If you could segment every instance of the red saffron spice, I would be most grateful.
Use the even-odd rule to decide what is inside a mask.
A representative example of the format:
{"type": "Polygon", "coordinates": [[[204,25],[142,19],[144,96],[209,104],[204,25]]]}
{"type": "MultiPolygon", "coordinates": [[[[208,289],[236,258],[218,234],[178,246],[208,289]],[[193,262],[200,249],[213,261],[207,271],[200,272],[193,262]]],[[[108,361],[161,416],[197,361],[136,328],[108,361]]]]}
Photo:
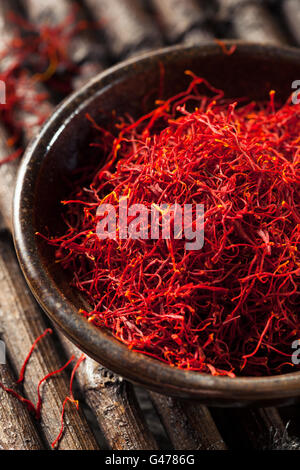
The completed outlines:
{"type": "Polygon", "coordinates": [[[80,365],[86,358],[87,357],[83,354],[82,354],[76,363],[74,367],[71,375],[70,384],[70,395],[66,397],[63,403],[62,409],[61,420],[61,427],[58,435],[56,439],[53,441],[51,445],[53,449],[56,448],[57,445],[60,441],[63,435],[64,427],[64,420],[65,408],[68,402],[74,404],[77,410],[79,409],[79,405],[78,400],[75,400],[73,393],[73,384],[75,376],[75,374],[80,365]]]}
{"type": "Polygon", "coordinates": [[[41,389],[41,385],[47,380],[55,375],[57,375],[67,368],[66,367],[75,359],[75,356],[72,356],[61,368],[55,371],[53,371],[49,373],[43,378],[39,381],[37,389],[38,397],[38,399],[36,407],[36,419],[39,420],[41,416],[42,400],[40,389],[41,389]]]}
{"type": "MultiPolygon", "coordinates": [[[[24,377],[27,365],[36,347],[40,340],[44,338],[48,333],[52,335],[52,330],[48,328],[36,339],[32,345],[28,354],[25,359],[20,371],[19,378],[17,382],[15,383],[19,384],[23,382],[24,381],[24,377]]],[[[36,406],[29,400],[21,396],[19,393],[12,389],[6,387],[1,383],[0,382],[0,387],[5,391],[13,396],[26,406],[30,412],[34,413],[37,418],[36,411],[36,406]]]]}
{"type": "MultiPolygon", "coordinates": [[[[55,100],[60,95],[64,96],[74,90],[72,80],[78,71],[78,66],[70,60],[68,52],[72,38],[78,33],[89,26],[86,22],[80,21],[77,14],[77,8],[72,8],[70,14],[60,24],[53,26],[42,24],[38,28],[33,26],[30,22],[12,13],[7,20],[14,23],[20,29],[20,33],[15,35],[10,41],[6,41],[5,45],[0,51],[0,59],[3,66],[0,70],[0,79],[5,85],[6,103],[1,105],[0,116],[1,122],[11,134],[10,141],[15,145],[22,147],[22,140],[24,131],[31,137],[31,129],[43,124],[49,115],[50,109],[47,103],[50,94],[55,100]],[[40,92],[40,82],[46,83],[49,93],[40,92]]],[[[2,159],[0,164],[4,164],[18,158],[23,153],[23,148],[18,148],[2,159]]]]}
{"type": "MultiPolygon", "coordinates": [[[[36,420],[41,420],[41,415],[42,403],[41,388],[42,384],[50,378],[66,369],[75,358],[74,354],[60,369],[49,373],[39,381],[37,388],[38,399],[36,405],[31,401],[27,399],[14,390],[5,386],[0,382],[0,388],[14,397],[22,403],[34,415],[36,420]]],[[[81,363],[85,360],[86,356],[82,354],[76,363],[73,369],[70,380],[70,394],[64,401],[62,406],[61,423],[61,427],[58,435],[51,445],[53,449],[58,445],[63,435],[65,407],[68,401],[75,404],[77,411],[79,408],[79,404],[77,400],[75,400],[73,393],[73,384],[76,372],[81,363]]],[[[32,345],[28,354],[25,359],[20,371],[19,378],[16,384],[19,384],[23,382],[27,365],[34,351],[38,344],[47,334],[51,334],[53,333],[52,329],[48,328],[36,339],[32,345]]]]}
{"type": "MultiPolygon", "coordinates": [[[[25,60],[31,69],[37,73],[32,77],[33,82],[49,82],[56,73],[64,74],[69,73],[73,74],[77,70],[77,66],[69,59],[68,50],[72,38],[79,32],[89,27],[88,23],[78,20],[78,7],[72,7],[69,15],[56,25],[51,25],[46,22],[35,26],[25,19],[11,12],[9,16],[9,21],[16,24],[23,34],[21,36],[17,36],[11,41],[9,54],[13,53],[20,63],[24,64],[25,60]]],[[[63,93],[70,91],[69,86],[61,89],[61,84],[57,81],[52,81],[51,84],[63,93]]],[[[62,84],[66,86],[66,82],[62,84]]]]}
{"type": "Polygon", "coordinates": [[[35,412],[35,405],[29,400],[21,396],[19,393],[12,389],[5,387],[1,382],[0,384],[0,388],[1,388],[6,392],[13,396],[23,404],[27,407],[28,410],[34,414],[35,412]]]}
{"type": "Polygon", "coordinates": [[[120,119],[115,136],[87,116],[102,138],[99,146],[99,164],[105,158],[105,164],[88,180],[78,182],[68,201],[63,201],[66,230],[62,236],[45,239],[56,248],[56,257],[63,267],[74,273],[73,284],[89,302],[91,309],[81,309],[80,314],[98,327],[109,329],[113,335],[132,349],[178,368],[231,377],[238,375],[271,375],[294,370],[296,366],[291,362],[292,342],[300,337],[299,298],[300,261],[299,256],[300,228],[299,200],[300,166],[300,106],[291,104],[290,99],[282,105],[276,104],[273,91],[266,102],[248,102],[244,99],[230,100],[204,80],[188,72],[192,79],[187,90],[165,101],[159,101],[157,108],[135,121],[131,118],[120,119]],[[111,204],[116,210],[116,227],[120,224],[119,202],[126,199],[128,207],[137,202],[149,208],[154,204],[204,204],[205,212],[203,249],[187,251],[184,239],[175,239],[173,232],[169,239],[122,239],[118,230],[115,238],[98,239],[96,229],[100,219],[96,212],[102,204],[111,204]]]}
{"type": "Polygon", "coordinates": [[[17,382],[18,384],[23,382],[24,381],[24,377],[27,365],[33,353],[33,352],[37,345],[40,340],[44,338],[47,334],[51,334],[53,333],[52,329],[48,328],[35,340],[21,368],[18,381],[17,382]]]}
{"type": "Polygon", "coordinates": [[[220,46],[222,50],[225,55],[232,55],[235,51],[237,47],[236,45],[233,45],[227,49],[226,44],[221,40],[215,38],[215,42],[220,46]]]}

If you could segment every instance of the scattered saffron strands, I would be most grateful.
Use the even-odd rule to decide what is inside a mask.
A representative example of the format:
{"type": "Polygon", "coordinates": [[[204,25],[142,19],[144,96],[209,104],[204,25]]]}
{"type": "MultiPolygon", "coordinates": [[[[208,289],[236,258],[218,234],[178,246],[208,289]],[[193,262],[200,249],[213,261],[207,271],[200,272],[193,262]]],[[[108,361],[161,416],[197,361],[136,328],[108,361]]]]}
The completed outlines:
{"type": "Polygon", "coordinates": [[[226,45],[222,40],[216,39],[215,38],[215,42],[221,47],[222,51],[225,55],[232,55],[234,53],[237,48],[237,46],[235,44],[230,47],[227,49],[226,45]]]}
{"type": "Polygon", "coordinates": [[[75,400],[73,393],[73,384],[76,372],[81,363],[86,359],[86,355],[82,354],[75,365],[72,372],[70,382],[70,396],[67,396],[63,402],[61,418],[61,428],[57,437],[53,442],[51,445],[53,449],[54,448],[55,448],[61,439],[63,434],[64,426],[64,417],[66,404],[69,402],[75,405],[75,406],[78,411],[79,407],[79,404],[77,400],[75,400]]]}
{"type": "Polygon", "coordinates": [[[75,358],[75,356],[72,356],[66,363],[66,364],[59,369],[55,371],[53,371],[49,373],[43,378],[42,378],[38,384],[37,391],[38,395],[38,399],[36,407],[36,418],[39,420],[41,416],[42,400],[40,389],[41,389],[41,385],[47,380],[55,375],[57,375],[63,371],[75,358]]]}
{"type": "Polygon", "coordinates": [[[8,65],[0,69],[0,79],[6,84],[6,104],[1,104],[0,117],[1,121],[11,134],[8,144],[10,148],[10,141],[21,146],[15,152],[12,148],[12,153],[1,160],[1,165],[18,158],[22,153],[22,139],[24,130],[29,131],[31,127],[42,125],[48,116],[49,110],[46,104],[49,96],[44,93],[40,93],[38,84],[46,81],[50,94],[55,95],[60,94],[64,96],[72,91],[72,78],[78,71],[78,66],[71,61],[68,56],[68,51],[72,38],[79,32],[90,27],[87,23],[78,19],[78,9],[74,7],[68,16],[60,24],[53,26],[42,24],[38,28],[11,12],[7,20],[19,27],[22,32],[20,35],[16,34],[13,38],[0,52],[0,62],[8,65]],[[31,119],[21,119],[22,112],[26,113],[31,119]],[[56,78],[59,73],[59,80],[56,78]]]}
{"type": "Polygon", "coordinates": [[[24,377],[27,365],[33,353],[33,352],[37,345],[40,340],[44,338],[47,334],[51,334],[53,333],[52,329],[48,328],[35,340],[24,362],[20,371],[19,378],[17,382],[18,385],[24,381],[24,377]]]}
{"type": "Polygon", "coordinates": [[[219,375],[270,375],[293,370],[291,344],[300,337],[299,254],[300,230],[299,197],[300,169],[300,106],[291,104],[290,100],[280,106],[275,101],[274,91],[270,92],[270,100],[245,104],[245,100],[226,100],[222,91],[214,88],[204,80],[187,71],[192,78],[187,90],[165,101],[159,101],[155,109],[135,122],[132,118],[120,119],[114,135],[87,116],[100,139],[99,150],[99,165],[105,155],[105,164],[98,170],[91,168],[92,178],[78,180],[69,201],[63,201],[66,230],[62,237],[43,237],[56,248],[57,261],[74,274],[73,284],[86,298],[91,306],[89,310],[80,309],[80,314],[98,327],[108,329],[132,350],[151,356],[174,367],[219,375]],[[103,204],[110,204],[115,208],[119,227],[119,202],[126,199],[128,207],[137,202],[149,208],[153,204],[205,204],[205,238],[203,249],[186,251],[184,239],[148,239],[121,239],[118,230],[115,238],[99,240],[96,231],[98,221],[97,210],[103,204]]]}
{"type": "MultiPolygon", "coordinates": [[[[65,370],[68,366],[75,358],[74,354],[66,363],[66,364],[59,369],[48,374],[43,378],[40,381],[37,388],[38,400],[36,405],[31,401],[25,398],[13,389],[5,387],[1,382],[0,387],[6,392],[10,394],[26,406],[29,411],[34,414],[35,418],[39,421],[41,417],[42,399],[40,390],[43,383],[53,376],[58,374],[65,370]]],[[[69,401],[75,404],[77,411],[79,408],[79,404],[77,400],[75,400],[72,389],[76,371],[80,365],[85,360],[85,356],[83,353],[76,363],[73,369],[70,380],[70,396],[66,397],[62,405],[61,424],[61,428],[57,437],[51,445],[53,449],[57,446],[63,436],[65,407],[67,402],[69,401]]],[[[21,368],[18,381],[15,383],[19,384],[23,382],[27,365],[37,345],[47,334],[51,334],[53,333],[52,329],[46,329],[34,342],[21,368]]]]}
{"type": "Polygon", "coordinates": [[[23,397],[14,390],[6,387],[1,383],[0,384],[0,388],[1,388],[6,392],[10,394],[16,398],[18,400],[25,405],[30,412],[35,413],[35,405],[29,400],[23,397]]]}

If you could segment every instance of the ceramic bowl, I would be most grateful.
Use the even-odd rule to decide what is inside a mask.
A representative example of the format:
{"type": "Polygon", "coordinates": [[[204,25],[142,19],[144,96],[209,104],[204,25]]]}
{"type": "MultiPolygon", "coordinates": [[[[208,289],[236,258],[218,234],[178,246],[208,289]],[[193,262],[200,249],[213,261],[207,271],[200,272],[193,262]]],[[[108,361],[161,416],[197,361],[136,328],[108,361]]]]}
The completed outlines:
{"type": "MultiPolygon", "coordinates": [[[[210,81],[214,86],[223,89],[227,97],[239,97],[244,96],[255,99],[267,99],[269,90],[276,89],[277,98],[284,99],[290,95],[292,82],[300,76],[300,50],[250,44],[235,41],[236,51],[231,55],[225,55],[220,46],[214,43],[192,48],[180,46],[159,50],[122,63],[97,76],[81,90],[64,101],[45,124],[36,139],[29,145],[21,165],[18,177],[14,205],[14,239],[20,263],[28,283],[35,297],[54,323],[83,351],[106,367],[129,380],[160,393],[197,400],[214,405],[231,406],[284,404],[298,400],[300,395],[300,372],[270,377],[250,378],[235,378],[219,377],[173,368],[149,357],[131,351],[108,333],[91,325],[77,313],[82,304],[82,300],[76,291],[70,287],[70,277],[54,259],[54,250],[36,235],[37,231],[57,234],[61,229],[61,202],[67,195],[66,182],[76,168],[93,157],[93,151],[87,147],[91,137],[91,126],[84,115],[88,113],[104,126],[113,109],[121,115],[127,112],[136,117],[142,114],[142,105],[149,101],[148,108],[153,107],[153,99],[159,88],[160,64],[164,65],[166,98],[185,89],[190,79],[183,73],[188,69],[210,81]]],[[[226,47],[230,47],[233,43],[227,40],[226,47]]]]}

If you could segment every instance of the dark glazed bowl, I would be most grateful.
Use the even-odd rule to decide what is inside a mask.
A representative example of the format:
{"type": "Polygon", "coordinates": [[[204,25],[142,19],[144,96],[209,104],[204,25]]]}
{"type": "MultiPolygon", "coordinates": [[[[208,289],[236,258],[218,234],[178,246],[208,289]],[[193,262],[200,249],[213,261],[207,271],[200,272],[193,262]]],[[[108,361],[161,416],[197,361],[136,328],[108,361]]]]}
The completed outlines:
{"type": "MultiPolygon", "coordinates": [[[[122,115],[126,111],[136,117],[142,114],[142,105],[153,90],[158,95],[161,62],[165,70],[165,93],[167,97],[183,90],[190,80],[183,72],[188,69],[207,79],[216,87],[222,88],[228,97],[246,96],[252,99],[267,99],[269,90],[276,89],[278,98],[285,99],[291,94],[291,83],[300,76],[300,50],[235,42],[238,49],[231,55],[227,55],[214,43],[191,48],[181,46],[160,50],[116,66],[98,76],[81,90],[63,102],[44,126],[39,135],[28,148],[19,172],[14,203],[14,237],[20,263],[33,294],[54,323],[81,349],[108,368],[129,380],[164,394],[199,400],[206,403],[224,406],[242,406],[252,404],[268,405],[290,403],[300,398],[300,372],[271,377],[251,378],[236,378],[218,377],[172,368],[156,360],[131,351],[105,331],[96,328],[76,313],[82,305],[79,295],[69,285],[69,277],[55,261],[54,251],[35,235],[36,231],[45,232],[48,227],[50,235],[59,233],[61,208],[60,201],[66,197],[66,180],[74,169],[91,156],[86,144],[90,141],[91,127],[85,116],[87,112],[104,126],[109,113],[113,110],[122,115]]],[[[234,43],[226,41],[227,48],[234,43]]]]}

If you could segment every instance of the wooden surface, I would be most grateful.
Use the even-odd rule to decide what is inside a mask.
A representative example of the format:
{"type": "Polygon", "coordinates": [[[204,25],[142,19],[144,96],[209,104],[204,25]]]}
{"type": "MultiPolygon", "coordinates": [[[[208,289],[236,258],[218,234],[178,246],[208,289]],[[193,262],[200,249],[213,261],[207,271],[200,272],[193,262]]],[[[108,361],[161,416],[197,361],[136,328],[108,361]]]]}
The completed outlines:
{"type": "MultiPolygon", "coordinates": [[[[43,449],[44,447],[32,420],[26,407],[9,394],[0,388],[0,450],[9,450],[13,449],[24,450],[36,450],[43,449]]],[[[15,381],[8,365],[2,365],[0,368],[0,382],[7,388],[15,388],[15,381]]]]}
{"type": "MultiPolygon", "coordinates": [[[[229,0],[218,0],[219,12],[208,18],[201,2],[194,0],[186,1],[184,9],[181,2],[174,0],[144,2],[137,0],[85,0],[81,14],[89,16],[102,25],[101,33],[96,29],[77,35],[69,51],[70,56],[79,66],[79,74],[74,80],[74,87],[80,87],[84,81],[100,71],[110,62],[168,43],[183,42],[197,43],[223,31],[244,39],[266,42],[283,43],[288,40],[286,32],[262,2],[248,2],[229,0]]],[[[294,418],[299,412],[298,408],[284,411],[272,409],[234,410],[210,410],[197,404],[188,403],[151,393],[151,397],[169,438],[169,445],[176,449],[219,449],[234,448],[234,442],[239,442],[238,435],[242,435],[241,444],[244,448],[272,448],[272,437],[280,435],[279,444],[286,448],[298,448],[299,426],[294,418]],[[285,428],[290,420],[293,424],[292,431],[297,439],[290,439],[285,428]]],[[[78,371],[77,384],[79,391],[89,407],[88,421],[80,408],[79,414],[72,406],[66,408],[66,429],[59,449],[96,449],[102,446],[101,438],[94,436],[95,427],[100,426],[107,446],[112,449],[156,449],[160,444],[160,435],[152,436],[136,397],[132,386],[88,358],[78,371]]],[[[9,364],[0,366],[0,382],[14,388],[18,371],[33,341],[48,326],[48,322],[30,294],[19,268],[13,249],[9,232],[11,228],[11,205],[17,161],[0,166],[0,338],[5,341],[9,355],[9,364]]],[[[58,377],[52,378],[43,388],[44,402],[41,423],[35,422],[24,407],[12,397],[0,389],[0,449],[47,449],[58,434],[62,401],[68,393],[70,374],[68,370],[58,377]]],[[[64,338],[54,335],[45,338],[34,353],[28,366],[23,393],[35,402],[37,381],[50,371],[61,367],[71,354],[78,356],[80,352],[64,338]]],[[[53,25],[61,22],[71,3],[66,0],[55,2],[48,0],[3,1],[0,5],[0,30],[2,44],[11,37],[12,26],[5,17],[9,8],[25,7],[30,21],[36,25],[45,20],[53,25]]],[[[299,0],[287,0],[282,11],[290,31],[291,42],[299,43],[299,0]]],[[[4,158],[13,150],[7,144],[8,132],[0,125],[0,159],[4,158]]],[[[38,128],[34,125],[25,137],[25,143],[37,132],[38,128]]],[[[44,106],[50,111],[54,105],[47,101],[44,106]]],[[[158,419],[152,412],[151,420],[158,419]]],[[[0,69],[8,65],[1,62],[0,69]]],[[[23,115],[25,121],[32,117],[23,115]]],[[[38,91],[45,91],[41,84],[38,91]]]]}

